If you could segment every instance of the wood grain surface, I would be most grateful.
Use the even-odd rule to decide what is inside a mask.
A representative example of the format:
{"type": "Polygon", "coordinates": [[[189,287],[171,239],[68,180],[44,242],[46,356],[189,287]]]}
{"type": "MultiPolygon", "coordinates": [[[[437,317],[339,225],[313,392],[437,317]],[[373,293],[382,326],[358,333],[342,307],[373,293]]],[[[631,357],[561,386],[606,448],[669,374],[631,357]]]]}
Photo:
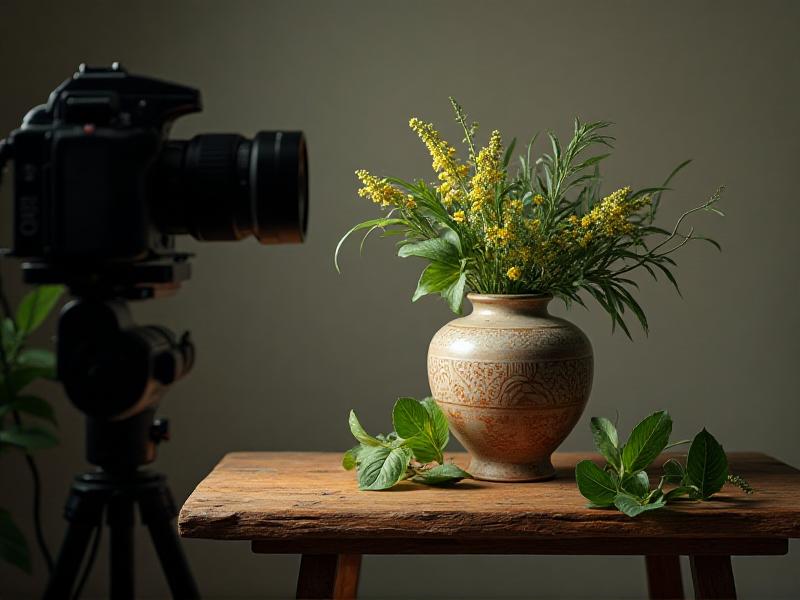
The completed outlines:
{"type": "MultiPolygon", "coordinates": [[[[413,540],[422,539],[445,546],[461,541],[480,549],[480,540],[563,540],[589,538],[698,540],[710,539],[738,541],[750,538],[784,538],[800,537],[800,471],[765,455],[753,453],[730,453],[730,471],[746,477],[758,492],[749,496],[729,485],[709,502],[679,501],[669,507],[631,519],[614,510],[588,509],[574,482],[574,465],[585,457],[601,462],[595,454],[558,453],[553,456],[558,477],[552,481],[518,484],[465,481],[445,490],[404,482],[386,492],[359,492],[354,473],[342,470],[339,453],[245,452],[228,454],[197,487],[182,508],[179,519],[180,535],[193,538],[263,541],[265,550],[280,541],[302,545],[302,541],[413,540]]],[[[451,454],[447,458],[465,467],[469,458],[464,454],[451,454]]],[[[654,477],[661,469],[651,469],[654,477]]]]}

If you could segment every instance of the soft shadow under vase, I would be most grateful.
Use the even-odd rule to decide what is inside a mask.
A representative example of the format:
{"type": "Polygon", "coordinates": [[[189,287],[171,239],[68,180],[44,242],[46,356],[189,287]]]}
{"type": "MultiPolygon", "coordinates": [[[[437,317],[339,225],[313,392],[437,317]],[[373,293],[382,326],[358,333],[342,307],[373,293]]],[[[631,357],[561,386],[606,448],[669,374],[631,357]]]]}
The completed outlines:
{"type": "Polygon", "coordinates": [[[590,342],[580,329],[566,320],[550,315],[546,307],[553,297],[541,295],[498,295],[468,294],[473,313],[449,322],[434,335],[428,351],[428,372],[431,391],[447,417],[453,433],[471,455],[470,472],[478,479],[507,482],[544,480],[555,476],[550,456],[572,430],[582,414],[590,393],[593,373],[593,355],[590,342]]]}

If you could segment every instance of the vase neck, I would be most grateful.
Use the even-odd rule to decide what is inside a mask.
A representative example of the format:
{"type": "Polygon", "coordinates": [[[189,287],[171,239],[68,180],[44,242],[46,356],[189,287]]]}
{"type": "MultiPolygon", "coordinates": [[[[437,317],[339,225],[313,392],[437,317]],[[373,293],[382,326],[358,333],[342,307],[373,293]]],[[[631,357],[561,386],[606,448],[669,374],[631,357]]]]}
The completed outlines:
{"type": "Polygon", "coordinates": [[[467,298],[473,306],[472,314],[480,316],[533,316],[544,317],[549,316],[548,305],[552,299],[551,295],[535,294],[503,295],[485,294],[468,294],[467,298]]]}

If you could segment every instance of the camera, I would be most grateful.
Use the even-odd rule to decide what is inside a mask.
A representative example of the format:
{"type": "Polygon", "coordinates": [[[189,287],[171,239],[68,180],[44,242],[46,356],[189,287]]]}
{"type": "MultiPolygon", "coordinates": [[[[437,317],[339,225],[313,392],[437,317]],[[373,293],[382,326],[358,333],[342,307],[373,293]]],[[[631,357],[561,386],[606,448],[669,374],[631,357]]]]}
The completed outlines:
{"type": "Polygon", "coordinates": [[[161,399],[171,385],[188,374],[194,364],[195,348],[187,332],[179,336],[162,326],[136,326],[126,300],[151,298],[174,292],[189,275],[189,254],[175,250],[175,235],[187,234],[201,241],[239,240],[252,237],[262,244],[303,242],[308,218],[308,176],[305,138],[300,131],[261,131],[251,139],[235,134],[200,134],[189,140],[168,140],[169,128],[178,117],[202,110],[197,89],[146,77],[130,75],[116,62],[109,69],[84,66],[52,92],[47,103],[29,110],[21,126],[0,142],[0,176],[8,160],[14,162],[13,256],[21,258],[24,280],[30,284],[65,283],[74,297],[60,313],[57,335],[57,375],[72,403],[86,416],[86,458],[100,469],[76,476],[66,505],[67,533],[44,595],[46,599],[72,597],[82,560],[93,533],[98,541],[104,517],[111,531],[111,597],[133,595],[133,510],[138,504],[175,598],[200,597],[172,524],[177,511],[163,475],[139,469],[155,460],[157,444],[169,437],[167,421],[155,417],[161,399]]]}
{"type": "Polygon", "coordinates": [[[13,256],[23,258],[26,281],[31,283],[64,282],[73,287],[95,286],[100,280],[118,288],[126,286],[145,290],[172,284],[188,277],[187,254],[175,251],[174,236],[181,233],[206,241],[239,240],[252,236],[263,244],[302,242],[306,234],[308,209],[307,155],[302,131],[261,131],[251,139],[233,134],[200,134],[189,140],[168,140],[169,128],[178,117],[201,111],[200,91],[186,86],[130,74],[116,62],[109,69],[84,66],[52,92],[47,103],[29,110],[21,126],[0,143],[0,169],[10,158],[14,163],[13,256]]]}

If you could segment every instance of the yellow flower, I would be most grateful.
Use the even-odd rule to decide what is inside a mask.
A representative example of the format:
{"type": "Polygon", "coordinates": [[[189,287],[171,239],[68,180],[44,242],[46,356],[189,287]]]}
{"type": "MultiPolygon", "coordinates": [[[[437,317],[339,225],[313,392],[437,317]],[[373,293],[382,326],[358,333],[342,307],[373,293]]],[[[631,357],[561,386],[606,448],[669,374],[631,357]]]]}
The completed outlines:
{"type": "Polygon", "coordinates": [[[545,199],[544,195],[539,194],[537,194],[533,196],[532,201],[534,205],[538,206],[544,203],[545,199]]]}
{"type": "Polygon", "coordinates": [[[577,224],[579,221],[578,217],[575,215],[570,215],[570,217],[568,219],[569,223],[573,225],[577,224]]]}
{"type": "Polygon", "coordinates": [[[432,167],[442,183],[439,188],[443,204],[448,206],[455,202],[460,202],[464,194],[459,181],[465,177],[469,169],[468,165],[460,165],[455,157],[456,151],[449,143],[442,139],[441,135],[431,123],[426,123],[416,118],[411,118],[409,122],[410,127],[420,138],[425,144],[433,160],[432,167]]]}
{"type": "Polygon", "coordinates": [[[495,188],[497,184],[503,181],[504,175],[502,168],[501,159],[502,146],[500,133],[496,130],[491,133],[489,145],[480,150],[475,160],[475,173],[470,182],[469,200],[472,212],[477,212],[494,199],[495,188]]]}
{"type": "Polygon", "coordinates": [[[511,280],[515,281],[519,280],[522,274],[522,272],[520,268],[516,266],[512,266],[514,267],[509,268],[505,275],[511,280]]]}
{"type": "Polygon", "coordinates": [[[631,187],[624,187],[603,198],[590,212],[581,219],[581,225],[585,230],[596,224],[595,231],[609,237],[616,237],[630,233],[635,229],[635,225],[628,221],[629,217],[642,207],[650,203],[650,197],[646,196],[630,200],[631,187]]]}
{"type": "Polygon", "coordinates": [[[524,206],[522,201],[518,199],[514,199],[509,201],[507,205],[507,209],[510,213],[515,214],[521,214],[523,210],[524,206]]]}
{"type": "Polygon", "coordinates": [[[355,172],[363,187],[357,191],[360,197],[368,197],[374,202],[382,206],[402,204],[405,200],[404,194],[398,189],[393,186],[384,178],[383,179],[370,174],[365,170],[359,170],[355,172]]]}
{"type": "Polygon", "coordinates": [[[506,227],[490,226],[486,231],[485,237],[487,242],[491,244],[495,244],[499,246],[504,245],[514,237],[506,227]]]}
{"type": "Polygon", "coordinates": [[[457,222],[457,223],[461,223],[465,221],[466,216],[463,210],[458,210],[460,211],[456,211],[453,215],[453,220],[457,222]]]}
{"type": "Polygon", "coordinates": [[[417,208],[417,204],[412,194],[407,196],[406,204],[406,208],[411,209],[417,208]]]}

